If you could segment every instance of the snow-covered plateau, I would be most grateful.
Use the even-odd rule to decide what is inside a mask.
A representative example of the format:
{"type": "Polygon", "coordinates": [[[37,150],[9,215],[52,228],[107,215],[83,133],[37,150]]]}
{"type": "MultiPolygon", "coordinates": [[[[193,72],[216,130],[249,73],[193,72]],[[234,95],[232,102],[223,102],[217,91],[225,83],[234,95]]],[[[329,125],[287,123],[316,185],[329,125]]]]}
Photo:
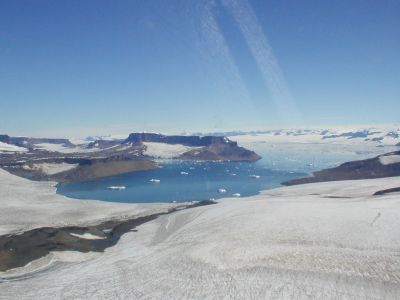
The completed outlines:
{"type": "Polygon", "coordinates": [[[385,156],[380,156],[379,158],[380,162],[384,165],[394,164],[396,163],[400,163],[400,155],[387,155],[385,156]]]}
{"type": "Polygon", "coordinates": [[[22,152],[27,152],[28,150],[28,149],[14,145],[8,144],[9,143],[0,142],[0,153],[3,154],[7,153],[22,152]]]}
{"type": "MultiPolygon", "coordinates": [[[[0,299],[243,299],[400,299],[400,196],[398,192],[372,197],[376,191],[400,186],[400,177],[378,179],[308,184],[269,190],[248,198],[231,198],[212,205],[183,210],[163,216],[137,227],[137,231],[124,234],[116,245],[106,249],[104,253],[56,252],[31,263],[27,266],[0,273],[0,299]]],[[[94,201],[77,201],[56,195],[52,186],[48,183],[27,181],[0,170],[0,233],[5,234],[42,226],[61,226],[65,224],[81,224],[97,222],[102,219],[131,216],[165,210],[173,204],[142,205],[116,204],[94,201]]]]}
{"type": "Polygon", "coordinates": [[[170,144],[154,142],[144,142],[145,147],[145,151],[142,153],[145,155],[156,158],[165,159],[176,158],[185,153],[193,149],[200,148],[198,147],[193,147],[185,146],[181,144],[170,144]]]}
{"type": "Polygon", "coordinates": [[[70,170],[74,169],[79,165],[77,164],[57,163],[37,163],[39,164],[27,165],[23,165],[22,168],[28,170],[39,170],[46,174],[51,175],[56,174],[70,170]]]}

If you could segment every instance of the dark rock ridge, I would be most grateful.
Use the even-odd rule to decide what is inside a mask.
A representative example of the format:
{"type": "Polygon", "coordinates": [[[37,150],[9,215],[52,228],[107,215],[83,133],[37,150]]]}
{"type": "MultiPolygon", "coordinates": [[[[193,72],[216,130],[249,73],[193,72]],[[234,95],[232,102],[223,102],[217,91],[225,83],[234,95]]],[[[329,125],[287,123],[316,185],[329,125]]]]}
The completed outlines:
{"type": "Polygon", "coordinates": [[[179,157],[179,159],[190,160],[223,160],[242,161],[246,161],[250,162],[260,160],[258,159],[262,158],[253,151],[240,147],[235,143],[216,143],[209,146],[200,148],[196,148],[185,153],[179,157]]]}
{"type": "Polygon", "coordinates": [[[157,164],[150,160],[135,158],[113,157],[96,159],[86,158],[69,158],[48,159],[44,159],[39,162],[44,163],[64,163],[77,165],[75,168],[62,172],[54,174],[46,174],[40,170],[29,168],[24,168],[24,166],[32,166],[34,162],[15,163],[12,165],[2,165],[0,160],[0,167],[15,175],[23,177],[31,180],[40,181],[73,182],[77,182],[101,178],[133,172],[148,170],[157,168],[157,164]]]}
{"type": "Polygon", "coordinates": [[[203,146],[209,146],[213,144],[220,144],[224,143],[232,145],[237,146],[237,143],[223,136],[193,136],[171,135],[165,135],[153,133],[131,133],[124,143],[154,142],[172,144],[180,144],[188,146],[198,147],[203,146]]]}
{"type": "Polygon", "coordinates": [[[390,193],[396,193],[400,192],[400,187],[394,187],[396,188],[392,188],[381,190],[378,191],[373,194],[375,196],[384,195],[390,193]]]}
{"type": "Polygon", "coordinates": [[[10,137],[7,135],[1,134],[0,137],[0,142],[1,142],[5,143],[10,144],[10,137]]]}
{"type": "Polygon", "coordinates": [[[400,151],[396,151],[369,159],[356,161],[347,162],[337,167],[314,172],[312,176],[288,181],[281,183],[284,185],[293,185],[309,183],[332,181],[348,180],[367,179],[400,176],[400,163],[394,163],[385,165],[381,163],[379,158],[383,156],[396,155],[400,155],[400,151]]]}

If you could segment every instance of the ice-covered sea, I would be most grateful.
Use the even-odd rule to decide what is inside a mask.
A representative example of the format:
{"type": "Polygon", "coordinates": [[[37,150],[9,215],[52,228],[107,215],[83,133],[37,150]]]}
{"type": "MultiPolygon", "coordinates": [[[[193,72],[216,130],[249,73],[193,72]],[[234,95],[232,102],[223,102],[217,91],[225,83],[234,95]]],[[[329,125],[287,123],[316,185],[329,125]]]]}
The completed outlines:
{"type": "Polygon", "coordinates": [[[161,202],[179,202],[194,201],[235,196],[249,196],[257,194],[262,190],[278,187],[281,182],[309,174],[313,171],[338,165],[347,161],[367,158],[391,150],[383,148],[334,145],[306,144],[292,144],[250,143],[247,146],[261,155],[262,159],[254,163],[236,162],[189,162],[172,160],[160,162],[160,168],[153,170],[129,173],[111,177],[86,182],[62,184],[58,186],[57,193],[77,199],[94,199],[115,202],[140,203],[161,202]]]}

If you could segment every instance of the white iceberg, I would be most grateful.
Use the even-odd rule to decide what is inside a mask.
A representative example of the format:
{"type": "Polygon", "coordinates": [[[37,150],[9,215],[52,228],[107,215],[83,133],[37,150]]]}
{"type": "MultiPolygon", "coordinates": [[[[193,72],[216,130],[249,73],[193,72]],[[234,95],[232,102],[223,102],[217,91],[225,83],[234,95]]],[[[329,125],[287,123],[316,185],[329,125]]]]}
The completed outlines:
{"type": "Polygon", "coordinates": [[[107,189],[114,190],[125,190],[126,188],[126,186],[110,186],[108,187],[107,188],[107,189]]]}

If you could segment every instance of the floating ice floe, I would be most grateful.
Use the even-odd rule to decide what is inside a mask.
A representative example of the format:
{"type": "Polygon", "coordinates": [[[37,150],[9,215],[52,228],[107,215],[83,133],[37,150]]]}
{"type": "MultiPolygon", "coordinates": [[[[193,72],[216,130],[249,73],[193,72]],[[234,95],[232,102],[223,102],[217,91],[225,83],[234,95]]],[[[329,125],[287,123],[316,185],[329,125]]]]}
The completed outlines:
{"type": "Polygon", "coordinates": [[[190,173],[183,171],[181,171],[180,174],[183,175],[188,175],[190,173]]]}
{"type": "Polygon", "coordinates": [[[219,190],[218,188],[218,193],[225,193],[228,191],[226,189],[220,188],[219,190]]]}
{"type": "Polygon", "coordinates": [[[238,175],[235,173],[230,173],[229,175],[234,176],[238,175]]]}
{"type": "Polygon", "coordinates": [[[150,179],[149,181],[153,183],[160,183],[160,179],[150,179]]]}
{"type": "Polygon", "coordinates": [[[256,179],[258,179],[262,176],[258,175],[250,175],[249,177],[256,179]]]}
{"type": "Polygon", "coordinates": [[[110,186],[108,187],[107,188],[107,189],[112,190],[125,190],[126,188],[126,186],[110,186]]]}
{"type": "Polygon", "coordinates": [[[241,197],[241,194],[239,193],[235,193],[233,194],[232,195],[232,196],[237,197],[241,197]]]}

